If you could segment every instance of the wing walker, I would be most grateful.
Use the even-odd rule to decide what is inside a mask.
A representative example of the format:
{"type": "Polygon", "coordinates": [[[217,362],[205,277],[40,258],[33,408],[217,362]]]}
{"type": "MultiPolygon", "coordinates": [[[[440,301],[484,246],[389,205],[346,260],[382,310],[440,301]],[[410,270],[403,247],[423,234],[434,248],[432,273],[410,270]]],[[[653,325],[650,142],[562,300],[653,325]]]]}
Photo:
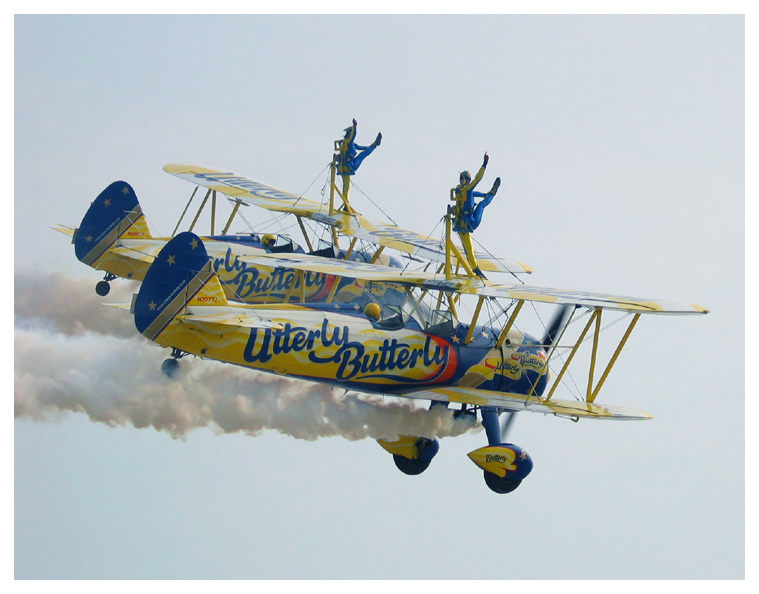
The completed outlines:
{"type": "MultiPolygon", "coordinates": [[[[530,286],[520,279],[533,270],[525,264],[473,249],[471,236],[501,184],[498,177],[487,194],[473,191],[488,166],[487,153],[475,178],[463,171],[444,216],[443,237],[429,237],[386,222],[367,219],[349,202],[352,179],[362,162],[381,144],[382,134],[369,146],[356,145],[356,120],[335,143],[329,170],[329,197],[321,203],[221,169],[191,165],[165,165],[164,170],[196,186],[171,237],[153,237],[132,187],[124,181],[114,182],[94,200],[78,228],[61,226],[56,229],[71,236],[77,259],[106,275],[95,288],[100,296],[108,293],[109,283],[119,277],[142,281],[131,304],[117,305],[132,312],[138,332],[172,352],[162,367],[169,377],[179,371],[178,359],[190,355],[359,392],[427,401],[429,408],[446,407],[460,422],[482,422],[488,444],[469,453],[491,490],[504,494],[515,490],[534,468],[528,452],[507,439],[517,412],[527,411],[571,419],[646,420],[652,415],[635,409],[598,402],[598,397],[642,314],[706,314],[708,310],[694,304],[530,286]],[[285,234],[266,229],[228,234],[242,208],[252,205],[293,218],[304,237],[305,249],[285,234]],[[176,233],[199,188],[206,188],[205,197],[187,231],[176,233]],[[233,210],[217,236],[215,219],[219,193],[227,198],[233,210]],[[193,231],[209,200],[211,207],[211,234],[202,237],[193,231]],[[554,310],[537,338],[524,328],[540,321],[540,308],[554,310]],[[515,283],[495,282],[491,273],[506,273],[515,283]]],[[[435,435],[390,435],[378,441],[402,472],[413,475],[426,471],[440,447],[435,435]]]]}

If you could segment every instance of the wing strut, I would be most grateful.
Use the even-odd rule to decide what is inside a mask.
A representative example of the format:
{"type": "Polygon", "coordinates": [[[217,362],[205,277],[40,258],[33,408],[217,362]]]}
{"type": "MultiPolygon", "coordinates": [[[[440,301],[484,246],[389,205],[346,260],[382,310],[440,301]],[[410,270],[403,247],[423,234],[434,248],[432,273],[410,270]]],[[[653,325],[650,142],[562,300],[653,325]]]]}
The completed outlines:
{"type": "Polygon", "coordinates": [[[595,324],[595,328],[586,396],[586,402],[592,405],[600,391],[637,323],[641,315],[640,313],[634,314],[630,323],[596,385],[593,387],[594,372],[597,358],[602,308],[598,307],[594,311],[573,347],[568,357],[545,399],[550,400],[584,339],[591,327],[595,324]]]}
{"type": "MultiPolygon", "coordinates": [[[[224,227],[222,231],[222,235],[226,235],[230,227],[232,222],[238,211],[242,203],[239,199],[235,199],[235,204],[232,212],[229,217],[227,222],[224,227]]],[[[308,238],[305,239],[308,241],[308,238]]]]}
{"type": "Polygon", "coordinates": [[[327,304],[332,302],[340,284],[340,279],[337,277],[333,277],[333,283],[329,293],[326,299],[327,304]]]}
{"type": "Polygon", "coordinates": [[[472,339],[476,323],[480,314],[482,306],[486,297],[480,296],[477,303],[470,326],[465,339],[464,344],[470,343],[472,339]]]}
{"type": "Polygon", "coordinates": [[[201,213],[206,205],[207,201],[213,190],[209,188],[197,212],[193,221],[188,230],[188,231],[192,232],[199,218],[201,213]]]}
{"type": "Polygon", "coordinates": [[[596,308],[594,315],[595,319],[595,328],[589,372],[586,401],[591,402],[591,386],[592,388],[599,339],[600,338],[602,310],[601,308],[596,308]]]}
{"type": "Polygon", "coordinates": [[[374,264],[378,260],[380,255],[381,255],[385,247],[386,246],[380,245],[371,260],[370,263],[374,264]]]}
{"type": "Polygon", "coordinates": [[[519,313],[525,302],[524,300],[518,300],[517,304],[508,321],[506,325],[501,332],[496,342],[495,348],[500,349],[504,342],[519,313]]]}
{"type": "Polygon", "coordinates": [[[628,328],[620,342],[616,350],[603,373],[596,387],[588,399],[588,402],[593,403],[596,397],[604,383],[618,357],[621,352],[641,315],[640,313],[636,313],[633,317],[628,328]]]}
{"type": "Polygon", "coordinates": [[[344,259],[347,261],[349,261],[351,255],[358,240],[358,238],[354,237],[353,237],[351,241],[348,249],[345,254],[344,259]]]}
{"type": "Polygon", "coordinates": [[[568,358],[556,379],[546,399],[550,400],[575,355],[578,351],[579,347],[594,321],[600,316],[601,308],[595,308],[595,310],[572,349],[568,358]]]}
{"type": "Polygon", "coordinates": [[[192,193],[190,198],[184,210],[177,223],[177,224],[172,233],[173,238],[176,234],[178,229],[195,195],[200,186],[196,186],[192,193]]]}
{"type": "Polygon", "coordinates": [[[304,224],[300,215],[295,215],[298,223],[310,252],[313,252],[314,250],[305,228],[304,224]]]}
{"type": "Polygon", "coordinates": [[[292,284],[284,300],[284,303],[289,303],[295,291],[296,286],[300,283],[299,290],[299,303],[303,303],[306,301],[305,296],[305,278],[306,272],[302,270],[296,270],[294,279],[292,284]]]}

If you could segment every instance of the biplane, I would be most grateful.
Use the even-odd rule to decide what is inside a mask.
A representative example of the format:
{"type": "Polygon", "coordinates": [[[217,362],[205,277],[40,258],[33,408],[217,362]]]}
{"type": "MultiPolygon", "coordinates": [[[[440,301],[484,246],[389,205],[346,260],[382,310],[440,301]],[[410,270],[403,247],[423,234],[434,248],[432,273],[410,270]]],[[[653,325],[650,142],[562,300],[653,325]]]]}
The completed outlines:
{"type": "MultiPolygon", "coordinates": [[[[450,407],[452,416],[482,423],[488,443],[468,455],[482,470],[487,487],[498,493],[511,493],[533,469],[532,459],[524,449],[506,440],[516,412],[537,412],[571,419],[646,420],[652,415],[630,408],[597,402],[598,396],[642,314],[707,314],[707,309],[693,304],[530,286],[521,282],[499,283],[474,273],[452,235],[453,212],[449,206],[442,239],[432,238],[364,218],[350,205],[345,179],[342,193],[336,184],[337,158],[332,158],[329,204],[321,204],[220,169],[183,165],[166,165],[165,171],[233,199],[236,208],[246,203],[295,216],[303,230],[303,218],[324,226],[331,239],[331,250],[299,249],[273,251],[252,240],[231,240],[228,235],[202,237],[189,230],[153,243],[135,223],[135,214],[90,233],[84,223],[72,235],[79,260],[113,274],[143,281],[129,308],[139,333],[172,352],[162,366],[169,376],[177,370],[179,358],[190,355],[360,392],[429,402],[429,407],[450,407]],[[249,270],[264,271],[271,279],[286,272],[291,280],[281,291],[260,289],[254,299],[244,300],[224,279],[226,267],[218,264],[224,250],[239,250],[234,257],[249,270]],[[552,306],[556,311],[538,339],[521,328],[526,304],[552,306]],[[630,319],[614,343],[602,342],[602,318],[630,319]],[[379,263],[384,249],[395,249],[421,265],[421,269],[379,263]],[[583,384],[573,398],[560,397],[576,366],[585,365],[583,384]],[[308,294],[306,278],[331,278],[329,289],[308,294]],[[351,259],[359,240],[376,246],[351,259]],[[350,245],[338,258],[341,235],[349,237],[350,245]],[[340,286],[354,289],[347,298],[338,298],[340,286]],[[467,300],[474,309],[469,317],[463,314],[467,300]],[[94,259],[84,252],[97,243],[94,259]],[[602,353],[610,355],[601,371],[602,353]]],[[[424,473],[440,448],[436,437],[407,435],[378,440],[404,474],[424,473]]],[[[532,269],[518,262],[477,253],[480,271],[526,273],[532,269]]]]}
{"type": "MultiPolygon", "coordinates": [[[[168,172],[198,184],[170,237],[153,237],[133,187],[125,181],[113,182],[95,198],[78,227],[57,225],[56,230],[71,237],[77,258],[86,265],[105,272],[105,278],[96,285],[96,292],[103,297],[110,292],[110,282],[119,277],[141,281],[157,254],[178,229],[199,187],[206,186],[207,191],[189,228],[192,231],[210,198],[211,210],[211,235],[202,237],[228,299],[248,303],[270,302],[274,300],[313,302],[323,301],[334,290],[329,300],[343,301],[351,299],[364,290],[363,285],[319,273],[296,274],[292,269],[271,269],[261,264],[250,266],[248,258],[265,253],[298,253],[354,261],[360,261],[399,268],[403,265],[398,259],[383,253],[386,246],[404,254],[437,261],[444,257],[444,249],[429,238],[387,223],[368,220],[348,206],[349,211],[325,205],[222,170],[188,165],[168,165],[163,168],[168,172]],[[308,253],[288,235],[266,232],[227,233],[241,206],[251,204],[276,212],[293,214],[303,234],[308,253]],[[215,235],[217,193],[225,195],[234,206],[220,234],[215,235]],[[326,239],[320,238],[315,248],[304,224],[304,217],[331,229],[326,239]],[[370,253],[355,247],[359,238],[380,247],[370,253]],[[350,244],[346,249],[339,248],[338,229],[340,234],[352,236],[350,244]]],[[[521,262],[497,258],[478,252],[484,270],[520,274],[533,272],[531,268],[521,262]]],[[[374,286],[386,301],[397,297],[392,286],[386,284],[374,286]]],[[[332,178],[333,192],[340,194],[332,178]]]]}
{"type": "MultiPolygon", "coordinates": [[[[78,228],[60,225],[54,229],[71,237],[77,259],[97,270],[105,271],[105,278],[97,283],[95,289],[102,297],[110,293],[110,282],[117,278],[123,278],[141,281],[155,257],[171,237],[153,237],[132,185],[119,180],[106,187],[90,205],[78,228]]],[[[291,289],[302,301],[322,301],[332,289],[336,290],[336,300],[349,299],[355,292],[346,282],[340,287],[340,280],[320,274],[310,274],[295,279],[294,271],[251,266],[246,262],[247,257],[265,253],[304,253],[304,249],[290,237],[284,234],[251,232],[242,234],[227,234],[234,212],[219,235],[214,234],[215,215],[211,218],[212,226],[211,234],[203,238],[228,298],[248,303],[283,299],[291,289]]],[[[350,259],[367,259],[366,253],[358,251],[349,252],[327,245],[311,253],[350,259]]],[[[396,258],[386,257],[378,261],[387,266],[401,266],[396,258]]],[[[194,218],[191,228],[195,225],[209,198],[210,189],[194,218]]],[[[216,195],[211,198],[215,212],[216,195]]]]}

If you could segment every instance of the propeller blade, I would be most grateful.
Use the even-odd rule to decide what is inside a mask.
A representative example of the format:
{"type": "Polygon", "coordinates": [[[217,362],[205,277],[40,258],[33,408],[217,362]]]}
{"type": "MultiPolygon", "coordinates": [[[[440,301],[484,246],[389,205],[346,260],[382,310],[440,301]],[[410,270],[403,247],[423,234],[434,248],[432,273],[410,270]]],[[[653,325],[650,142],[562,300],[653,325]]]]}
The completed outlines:
{"type": "Polygon", "coordinates": [[[554,341],[559,337],[575,306],[569,305],[561,305],[554,313],[547,327],[541,343],[548,354],[554,345],[554,341]]]}
{"type": "Polygon", "coordinates": [[[512,427],[517,413],[513,411],[508,411],[503,413],[500,419],[500,433],[501,443],[506,442],[507,437],[512,427]]]}

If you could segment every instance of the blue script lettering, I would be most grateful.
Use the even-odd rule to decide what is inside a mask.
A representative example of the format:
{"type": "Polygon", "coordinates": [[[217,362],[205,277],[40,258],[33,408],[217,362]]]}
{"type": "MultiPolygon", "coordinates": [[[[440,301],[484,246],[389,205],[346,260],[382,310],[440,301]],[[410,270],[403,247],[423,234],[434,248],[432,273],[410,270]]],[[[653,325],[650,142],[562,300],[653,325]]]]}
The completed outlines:
{"type": "Polygon", "coordinates": [[[438,366],[443,367],[449,360],[449,346],[434,343],[431,337],[427,335],[424,346],[407,344],[394,339],[385,339],[382,344],[368,352],[363,343],[349,340],[349,326],[331,328],[325,318],[320,329],[311,330],[286,323],[283,328],[252,329],[243,354],[244,360],[250,363],[266,363],[276,356],[296,352],[308,351],[308,361],[317,364],[337,364],[337,370],[335,376],[336,380],[348,380],[358,377],[397,377],[392,373],[414,368],[421,362],[425,367],[438,366]]]}
{"type": "MultiPolygon", "coordinates": [[[[294,270],[282,268],[277,268],[273,270],[270,276],[266,277],[262,275],[259,269],[243,261],[228,248],[224,257],[214,259],[214,266],[223,284],[231,287],[236,297],[243,300],[252,295],[262,295],[283,296],[295,285],[294,290],[297,291],[300,287],[300,282],[294,270]]],[[[307,292],[325,287],[328,275],[308,272],[305,276],[305,284],[307,292]]]]}

